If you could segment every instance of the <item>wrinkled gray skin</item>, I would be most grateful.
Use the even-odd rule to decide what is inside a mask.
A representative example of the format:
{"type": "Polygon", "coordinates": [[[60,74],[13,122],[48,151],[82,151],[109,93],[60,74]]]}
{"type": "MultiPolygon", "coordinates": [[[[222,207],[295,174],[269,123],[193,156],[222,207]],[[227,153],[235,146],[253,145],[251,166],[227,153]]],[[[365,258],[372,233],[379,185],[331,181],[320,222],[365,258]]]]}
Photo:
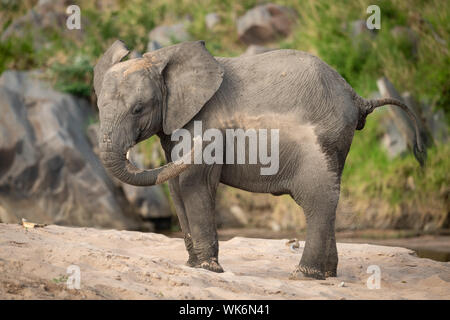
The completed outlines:
{"type": "MultiPolygon", "coordinates": [[[[366,116],[376,107],[387,104],[397,105],[407,112],[415,122],[417,134],[419,129],[414,114],[402,103],[393,99],[366,100],[358,96],[339,74],[319,59],[309,54],[293,50],[279,50],[249,57],[229,58],[213,58],[206,49],[203,42],[187,42],[147,53],[141,58],[120,62],[129,53],[121,41],[116,41],[99,61],[94,70],[94,85],[98,100],[101,128],[100,144],[102,162],[116,177],[127,183],[140,186],[154,185],[168,180],[171,193],[185,238],[185,242],[189,255],[188,265],[218,272],[223,271],[218,261],[218,244],[214,213],[216,189],[220,183],[253,192],[270,193],[275,195],[288,194],[304,209],[307,221],[306,245],[301,260],[292,277],[297,278],[310,277],[320,279],[336,276],[338,260],[335,237],[335,214],[339,196],[341,175],[355,130],[363,128],[366,116]],[[200,119],[204,128],[279,129],[279,172],[272,176],[261,176],[259,164],[223,165],[187,165],[177,161],[171,163],[171,150],[175,143],[170,140],[170,133],[179,128],[190,130],[193,137],[193,123],[200,119]],[[139,170],[126,160],[125,154],[135,144],[155,134],[159,135],[169,165],[151,170],[139,170]]],[[[415,156],[422,162],[425,157],[425,151],[418,135],[415,156]]]]}

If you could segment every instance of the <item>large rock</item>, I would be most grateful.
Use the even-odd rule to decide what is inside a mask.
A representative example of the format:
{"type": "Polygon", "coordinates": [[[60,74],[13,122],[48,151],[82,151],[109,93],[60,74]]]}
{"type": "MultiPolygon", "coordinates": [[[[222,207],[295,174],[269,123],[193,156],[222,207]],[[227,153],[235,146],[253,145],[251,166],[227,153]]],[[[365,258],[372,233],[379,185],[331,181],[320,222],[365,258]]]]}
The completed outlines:
{"type": "Polygon", "coordinates": [[[280,37],[289,35],[291,31],[292,27],[295,22],[295,12],[288,8],[276,4],[268,3],[268,4],[257,6],[245,13],[245,15],[238,18],[237,23],[237,29],[240,40],[247,44],[262,44],[273,41],[280,37]]]}
{"type": "Polygon", "coordinates": [[[386,130],[382,138],[382,144],[386,151],[389,158],[392,159],[403,154],[408,151],[408,146],[406,141],[404,137],[397,127],[394,121],[390,118],[385,118],[383,124],[386,130]]]}
{"type": "Polygon", "coordinates": [[[416,32],[409,28],[404,26],[395,26],[395,27],[391,29],[391,32],[392,36],[398,40],[402,40],[407,42],[410,47],[412,57],[416,57],[418,53],[419,37],[416,32]]]}
{"type": "Polygon", "coordinates": [[[273,49],[258,45],[250,45],[246,50],[241,56],[250,56],[259,54],[275,50],[277,50],[278,49],[273,49]]]}
{"type": "Polygon", "coordinates": [[[352,38],[354,38],[362,36],[375,37],[376,33],[375,29],[372,30],[367,28],[367,25],[366,20],[355,20],[350,23],[350,30],[352,38]]]}
{"type": "Polygon", "coordinates": [[[152,221],[158,223],[157,219],[169,219],[169,223],[172,215],[166,196],[160,186],[155,186],[143,188],[125,184],[123,184],[123,190],[128,201],[133,205],[134,209],[143,219],[152,221]]]}
{"type": "Polygon", "coordinates": [[[430,106],[426,105],[425,104],[424,108],[428,127],[434,140],[443,143],[447,143],[449,140],[449,133],[448,127],[446,123],[446,117],[444,111],[440,109],[433,112],[430,106]]]}
{"type": "MultiPolygon", "coordinates": [[[[391,115],[391,118],[400,134],[401,134],[410,148],[412,149],[415,143],[415,129],[413,123],[408,114],[396,106],[390,106],[388,109],[389,114],[391,115]]],[[[403,102],[404,102],[401,96],[397,91],[394,86],[385,76],[377,80],[377,85],[380,92],[383,98],[394,98],[403,102]]],[[[419,120],[419,126],[422,127],[422,125],[419,120]]]]}
{"type": "Polygon", "coordinates": [[[410,92],[402,92],[401,96],[406,105],[408,105],[415,113],[418,117],[422,127],[421,133],[421,137],[423,142],[427,148],[432,146],[434,143],[434,136],[430,128],[431,128],[426,110],[430,108],[425,104],[419,103],[410,92]]]}
{"type": "Polygon", "coordinates": [[[220,23],[220,16],[216,13],[212,12],[214,13],[208,13],[205,17],[205,23],[207,27],[209,30],[213,30],[215,26],[219,23],[220,23]]]}
{"type": "Polygon", "coordinates": [[[181,42],[187,41],[191,40],[191,37],[187,30],[187,27],[190,21],[186,21],[172,25],[167,25],[159,26],[150,31],[149,36],[149,42],[155,41],[162,46],[166,46],[181,42]]]}
{"type": "Polygon", "coordinates": [[[147,52],[154,51],[159,49],[163,47],[157,42],[158,41],[152,40],[148,42],[147,47],[147,52]]]}
{"type": "Polygon", "coordinates": [[[54,91],[43,82],[37,79],[39,73],[6,71],[0,79],[0,204],[9,216],[8,220],[26,218],[31,221],[66,225],[91,226],[125,229],[140,229],[139,221],[126,214],[114,192],[114,187],[86,138],[85,129],[89,118],[93,116],[87,102],[69,95],[54,91]]]}
{"type": "Polygon", "coordinates": [[[355,20],[348,23],[343,23],[343,31],[347,33],[351,40],[352,46],[362,54],[368,54],[369,51],[372,50],[373,42],[374,39],[377,34],[377,30],[375,29],[372,30],[367,28],[366,20],[355,20]]]}
{"type": "Polygon", "coordinates": [[[53,32],[46,32],[50,30],[63,33],[66,38],[70,38],[73,40],[82,40],[84,34],[83,30],[88,22],[86,18],[81,14],[81,29],[77,30],[78,29],[69,30],[66,25],[68,15],[66,12],[67,7],[75,3],[70,0],[48,1],[43,1],[41,0],[23,16],[13,21],[0,36],[0,41],[5,41],[11,37],[24,37],[27,33],[31,32],[33,36],[33,45],[35,49],[40,49],[48,40],[48,36],[53,32]]]}
{"type": "Polygon", "coordinates": [[[433,109],[429,101],[424,100],[419,103],[413,97],[409,92],[402,93],[402,97],[408,105],[415,106],[415,110],[420,114],[422,121],[427,131],[426,140],[428,146],[432,145],[433,142],[443,143],[447,143],[449,139],[449,135],[448,128],[444,111],[442,109],[434,110],[433,109]]]}

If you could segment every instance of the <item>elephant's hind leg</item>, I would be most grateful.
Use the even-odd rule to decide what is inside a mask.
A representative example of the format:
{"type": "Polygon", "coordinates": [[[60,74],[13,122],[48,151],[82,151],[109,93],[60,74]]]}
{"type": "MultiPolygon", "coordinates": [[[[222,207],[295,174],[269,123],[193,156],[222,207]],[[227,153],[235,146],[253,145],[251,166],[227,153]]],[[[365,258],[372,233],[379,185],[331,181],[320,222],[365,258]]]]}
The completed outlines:
{"type": "Polygon", "coordinates": [[[338,256],[336,243],[334,227],[334,221],[333,224],[333,229],[330,236],[328,243],[327,252],[327,258],[325,268],[325,277],[337,277],[338,256]]]}
{"type": "Polygon", "coordinates": [[[305,246],[301,260],[293,274],[293,278],[298,278],[307,277],[319,279],[324,279],[327,277],[336,276],[337,266],[338,261],[334,231],[335,212],[337,204],[337,197],[329,193],[322,193],[321,198],[316,201],[323,201],[326,203],[317,203],[313,206],[309,206],[303,205],[307,223],[307,232],[305,246]]]}
{"type": "Polygon", "coordinates": [[[296,191],[293,195],[294,200],[303,208],[306,218],[307,226],[307,230],[305,246],[301,260],[299,264],[292,275],[293,279],[311,278],[320,279],[324,279],[328,276],[336,276],[338,257],[336,248],[335,233],[335,220],[336,210],[339,198],[339,182],[335,174],[328,171],[327,166],[316,162],[314,165],[310,165],[304,164],[303,168],[308,168],[308,170],[301,170],[298,187],[296,191]]]}

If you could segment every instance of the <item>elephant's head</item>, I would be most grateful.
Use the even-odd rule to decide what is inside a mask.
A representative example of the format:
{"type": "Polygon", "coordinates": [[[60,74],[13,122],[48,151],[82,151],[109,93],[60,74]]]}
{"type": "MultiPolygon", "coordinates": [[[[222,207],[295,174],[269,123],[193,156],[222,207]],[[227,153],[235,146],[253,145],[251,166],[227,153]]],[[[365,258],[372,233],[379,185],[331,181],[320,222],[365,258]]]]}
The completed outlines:
{"type": "Polygon", "coordinates": [[[182,43],[147,53],[142,57],[121,62],[130,52],[119,39],[110,47],[100,59],[94,69],[94,88],[98,98],[100,125],[100,146],[101,158],[106,168],[116,177],[126,183],[143,186],[161,183],[180,174],[189,165],[182,159],[168,164],[162,167],[150,170],[141,170],[132,165],[127,159],[126,154],[131,147],[157,133],[169,135],[175,130],[183,127],[195,116],[218,89],[221,84],[223,76],[223,68],[206,49],[203,41],[182,43]]]}

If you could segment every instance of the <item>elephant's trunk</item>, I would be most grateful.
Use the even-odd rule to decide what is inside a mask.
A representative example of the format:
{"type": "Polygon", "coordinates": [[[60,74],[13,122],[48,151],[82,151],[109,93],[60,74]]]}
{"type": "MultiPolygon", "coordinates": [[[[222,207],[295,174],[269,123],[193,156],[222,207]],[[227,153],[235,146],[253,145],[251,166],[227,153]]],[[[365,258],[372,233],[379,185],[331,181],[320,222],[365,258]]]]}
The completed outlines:
{"type": "MultiPolygon", "coordinates": [[[[193,162],[193,149],[187,154],[178,160],[169,163],[163,166],[154,169],[146,170],[140,169],[135,166],[127,159],[126,154],[112,150],[104,145],[100,149],[100,157],[105,167],[118,179],[125,183],[137,186],[149,186],[163,183],[172,178],[177,176],[188,168],[193,162]]],[[[194,139],[194,143],[198,148],[198,142],[202,143],[198,139],[194,139]]]]}

